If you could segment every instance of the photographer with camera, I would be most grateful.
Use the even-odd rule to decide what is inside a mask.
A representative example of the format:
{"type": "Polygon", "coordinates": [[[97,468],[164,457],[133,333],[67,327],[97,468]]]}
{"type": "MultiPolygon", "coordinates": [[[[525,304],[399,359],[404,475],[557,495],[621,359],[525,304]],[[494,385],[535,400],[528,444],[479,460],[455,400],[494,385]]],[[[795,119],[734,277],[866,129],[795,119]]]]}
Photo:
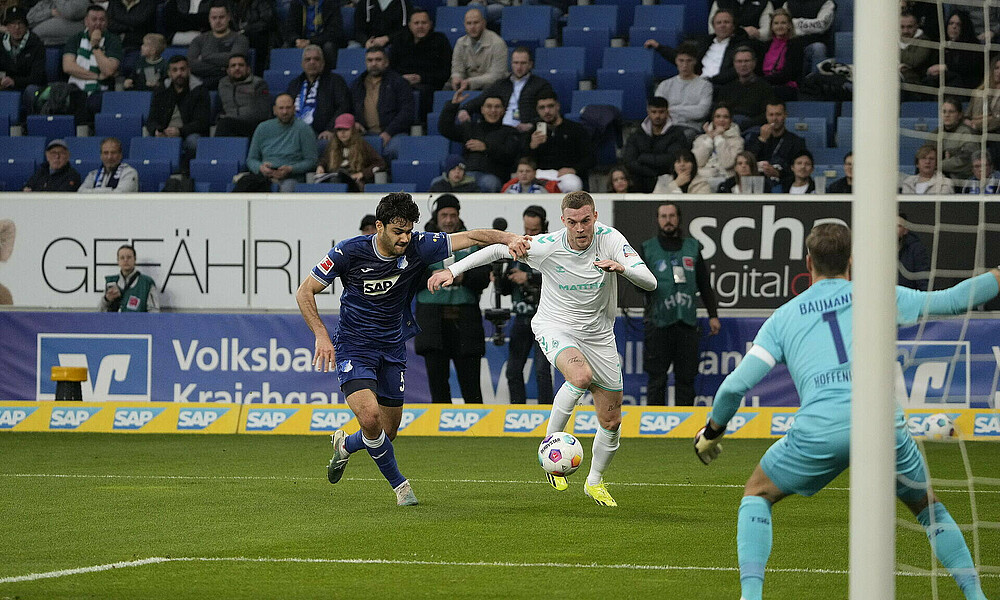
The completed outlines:
{"type": "MultiPolygon", "coordinates": [[[[454,252],[454,257],[427,267],[421,291],[416,296],[416,320],[422,331],[415,337],[415,352],[424,357],[432,403],[451,403],[452,396],[449,384],[450,362],[454,362],[462,397],[466,404],[483,403],[480,382],[480,362],[485,353],[485,336],[479,304],[481,292],[488,286],[490,270],[488,265],[468,271],[450,287],[433,294],[426,290],[426,280],[433,273],[477,250],[477,246],[454,252]]],[[[467,230],[459,215],[460,202],[453,194],[442,194],[435,202],[431,219],[425,224],[425,231],[451,234],[467,230]]]]}
{"type": "MultiPolygon", "coordinates": [[[[552,377],[550,364],[535,339],[530,325],[540,298],[541,274],[521,261],[507,261],[494,263],[494,284],[499,294],[512,296],[514,318],[510,333],[510,343],[506,374],[511,404],[526,404],[526,395],[523,371],[529,353],[534,347],[534,368],[537,386],[538,404],[551,404],[553,397],[552,377]]],[[[525,209],[522,216],[525,235],[534,236],[549,232],[545,209],[533,204],[525,209]]]]}

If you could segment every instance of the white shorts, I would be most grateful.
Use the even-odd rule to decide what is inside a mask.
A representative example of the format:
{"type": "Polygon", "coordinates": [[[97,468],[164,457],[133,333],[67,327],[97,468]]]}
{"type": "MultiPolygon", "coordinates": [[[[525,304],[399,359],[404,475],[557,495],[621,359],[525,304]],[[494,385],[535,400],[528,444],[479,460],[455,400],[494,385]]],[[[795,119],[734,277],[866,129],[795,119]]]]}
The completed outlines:
{"type": "Polygon", "coordinates": [[[567,348],[576,348],[581,352],[591,368],[593,375],[593,384],[610,391],[623,391],[623,380],[619,356],[613,331],[602,337],[583,337],[572,331],[567,330],[564,325],[557,325],[541,323],[536,319],[531,323],[536,340],[551,364],[556,365],[557,356],[567,348]]]}

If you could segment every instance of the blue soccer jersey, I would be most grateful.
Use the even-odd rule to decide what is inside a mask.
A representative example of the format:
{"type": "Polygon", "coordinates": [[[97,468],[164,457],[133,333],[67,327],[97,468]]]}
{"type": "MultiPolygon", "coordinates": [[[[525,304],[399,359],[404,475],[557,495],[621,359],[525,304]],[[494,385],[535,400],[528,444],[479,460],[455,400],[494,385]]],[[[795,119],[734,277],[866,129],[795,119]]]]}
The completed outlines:
{"type": "Polygon", "coordinates": [[[412,240],[401,257],[385,257],[378,252],[373,235],[355,237],[339,242],[312,270],[311,275],[324,285],[329,285],[339,277],[343,287],[339,324],[334,337],[335,344],[385,348],[403,343],[420,331],[411,312],[411,303],[427,266],[445,259],[451,255],[451,244],[447,234],[437,233],[413,232],[412,240]]]}

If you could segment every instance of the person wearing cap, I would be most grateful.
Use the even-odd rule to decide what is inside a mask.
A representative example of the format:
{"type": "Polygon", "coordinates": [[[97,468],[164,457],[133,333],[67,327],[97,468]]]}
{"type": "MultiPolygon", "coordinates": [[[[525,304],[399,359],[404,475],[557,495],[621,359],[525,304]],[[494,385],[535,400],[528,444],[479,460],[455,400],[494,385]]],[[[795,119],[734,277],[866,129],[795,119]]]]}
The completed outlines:
{"type": "Polygon", "coordinates": [[[332,140],[334,136],[335,120],[340,115],[351,112],[352,106],[350,92],[346,83],[341,76],[327,69],[323,50],[319,45],[309,44],[303,50],[301,63],[303,72],[289,83],[286,91],[294,98],[296,117],[312,127],[318,138],[324,140],[332,140]]]}
{"type": "Polygon", "coordinates": [[[377,233],[376,216],[371,214],[367,214],[362,218],[359,229],[362,235],[371,235],[377,233]]]}
{"type": "Polygon", "coordinates": [[[45,154],[46,160],[28,180],[23,191],[28,192],[76,192],[81,185],[82,179],[79,173],[69,162],[70,155],[64,139],[54,139],[47,144],[45,154]]]}
{"type": "Polygon", "coordinates": [[[109,137],[102,140],[100,149],[101,166],[88,174],[78,189],[78,193],[130,193],[139,191],[139,179],[138,172],[132,167],[123,161],[122,143],[117,138],[109,137]]]}
{"type": "Polygon", "coordinates": [[[481,191],[476,183],[475,179],[466,173],[466,168],[461,155],[453,154],[448,156],[444,164],[444,173],[432,181],[430,187],[430,192],[477,192],[481,191]]]}
{"type": "Polygon", "coordinates": [[[348,191],[362,191],[365,184],[373,182],[375,172],[385,170],[386,166],[385,161],[354,127],[354,117],[349,112],[337,116],[334,125],[335,137],[326,147],[317,167],[317,181],[348,183],[348,191]],[[333,174],[329,177],[318,177],[325,174],[333,174]]]}
{"type": "Polygon", "coordinates": [[[227,68],[227,76],[219,82],[218,93],[222,106],[222,111],[219,115],[214,136],[219,137],[227,136],[250,137],[258,125],[269,118],[269,90],[266,81],[251,72],[247,55],[237,53],[230,56],[227,68]]]}
{"type": "Polygon", "coordinates": [[[0,46],[0,91],[26,91],[29,86],[35,86],[30,95],[33,99],[33,92],[48,85],[45,67],[45,48],[40,38],[28,29],[25,9],[19,6],[11,6],[3,14],[2,23],[6,29],[0,46]]]}
{"type": "Polygon", "coordinates": [[[438,128],[440,134],[463,145],[463,161],[467,169],[467,174],[473,177],[482,192],[500,192],[501,183],[508,178],[514,165],[520,143],[516,128],[502,124],[505,110],[503,99],[495,94],[485,97],[480,107],[481,119],[457,123],[456,119],[462,103],[468,98],[469,94],[463,90],[459,90],[454,93],[452,100],[441,112],[438,128]]]}
{"type": "MultiPolygon", "coordinates": [[[[536,378],[538,404],[553,404],[553,388],[551,366],[537,342],[531,327],[532,318],[536,312],[540,298],[541,274],[522,261],[514,261],[507,270],[504,277],[495,280],[496,289],[503,295],[510,295],[512,299],[513,318],[509,338],[509,353],[506,370],[507,382],[511,404],[526,404],[526,393],[523,371],[529,355],[534,348],[534,370],[536,378]]],[[[548,231],[545,208],[532,204],[524,210],[522,217],[525,236],[537,236],[548,231]]]]}
{"type": "MultiPolygon", "coordinates": [[[[485,335],[479,303],[480,294],[489,285],[490,269],[489,264],[466,272],[450,286],[432,293],[422,286],[416,297],[416,320],[422,331],[415,338],[415,352],[424,357],[432,403],[452,403],[452,395],[449,383],[450,363],[454,362],[461,394],[466,404],[482,403],[480,380],[481,359],[485,353],[485,335]]],[[[467,230],[460,218],[460,202],[453,194],[442,194],[434,204],[432,218],[425,225],[425,231],[451,234],[467,230]]],[[[479,248],[474,246],[454,253],[455,261],[463,258],[479,248]]],[[[429,278],[434,272],[443,268],[443,261],[428,266],[425,275],[429,278]]]]}

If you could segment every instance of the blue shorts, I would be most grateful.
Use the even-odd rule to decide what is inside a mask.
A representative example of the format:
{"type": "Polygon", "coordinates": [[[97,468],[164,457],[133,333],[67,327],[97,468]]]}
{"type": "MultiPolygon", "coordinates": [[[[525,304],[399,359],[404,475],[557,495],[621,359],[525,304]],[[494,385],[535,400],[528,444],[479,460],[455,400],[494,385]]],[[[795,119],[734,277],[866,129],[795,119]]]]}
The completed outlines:
{"type": "Polygon", "coordinates": [[[389,406],[402,406],[404,398],[406,361],[406,349],[404,344],[388,348],[358,347],[353,345],[337,343],[335,347],[338,375],[342,391],[348,395],[359,389],[370,388],[376,396],[380,405],[389,406]],[[369,380],[374,382],[374,386],[365,383],[358,380],[369,380]]]}
{"type": "MultiPolygon", "coordinates": [[[[810,496],[821,490],[849,466],[850,452],[850,429],[844,428],[825,432],[822,437],[804,437],[793,428],[785,437],[779,440],[769,448],[760,462],[762,469],[771,481],[784,493],[810,496]]],[[[896,427],[896,451],[897,497],[904,501],[914,501],[925,495],[927,486],[927,473],[924,461],[915,442],[904,427],[896,427]]]]}

